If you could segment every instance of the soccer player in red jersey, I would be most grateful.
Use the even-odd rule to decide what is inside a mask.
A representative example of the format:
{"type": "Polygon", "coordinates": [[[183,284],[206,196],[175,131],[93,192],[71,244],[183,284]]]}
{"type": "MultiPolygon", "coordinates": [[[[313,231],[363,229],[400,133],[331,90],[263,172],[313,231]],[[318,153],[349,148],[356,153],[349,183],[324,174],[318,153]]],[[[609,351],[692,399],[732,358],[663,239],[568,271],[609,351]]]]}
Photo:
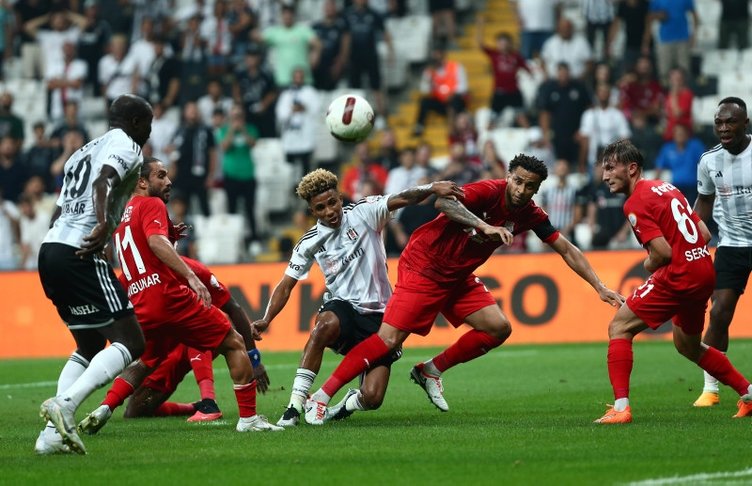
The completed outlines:
{"type": "Polygon", "coordinates": [[[629,403],[629,383],[633,362],[632,344],[635,336],[648,328],[656,329],[669,319],[673,319],[673,336],[675,347],[679,352],[725,384],[735,389],[740,396],[738,416],[752,404],[752,387],[749,381],[734,368],[725,355],[716,349],[702,344],[701,339],[707,302],[714,290],[716,276],[707,244],[712,236],[706,226],[693,210],[684,195],[671,184],[660,181],[649,181],[642,178],[643,157],[637,148],[626,139],[608,145],[602,154],[603,178],[613,193],[625,193],[628,197],[624,204],[624,212],[637,238],[649,253],[643,267],[652,275],[629,296],[625,304],[618,310],[609,326],[608,367],[609,376],[614,392],[615,402],[596,423],[607,424],[628,423],[633,420],[629,403]]]}
{"type": "MultiPolygon", "coordinates": [[[[169,239],[171,225],[165,204],[169,199],[171,182],[162,163],[155,159],[148,159],[143,164],[134,194],[124,210],[121,222],[114,234],[114,244],[127,285],[128,296],[134,307],[146,340],[146,348],[140,360],[151,371],[179,343],[204,351],[209,350],[225,356],[234,386],[240,417],[236,427],[239,432],[284,430],[267,422],[265,418],[256,414],[256,382],[253,378],[253,370],[241,336],[232,329],[227,319],[217,307],[211,305],[211,297],[205,286],[190,267],[180,258],[169,239]]],[[[105,423],[112,413],[108,406],[101,406],[86,417],[79,425],[79,430],[94,433],[105,423]]],[[[125,397],[133,392],[133,385],[122,379],[109,391],[125,397]]]]}
{"type": "Polygon", "coordinates": [[[448,411],[448,406],[443,396],[442,373],[453,366],[474,359],[501,345],[511,335],[511,324],[480,279],[473,274],[474,270],[488,259],[499,246],[511,243],[514,235],[531,230],[562,256],[567,265],[592,286],[602,300],[616,306],[623,298],[602,283],[583,254],[552,226],[546,213],[531,200],[547,176],[547,169],[543,162],[531,156],[518,155],[510,162],[507,180],[488,180],[465,185],[462,199],[439,198],[435,206],[443,213],[414,232],[402,254],[398,266],[398,278],[394,292],[386,307],[383,322],[377,334],[371,336],[352,349],[327,381],[306,403],[306,421],[311,423],[338,390],[373,363],[394,350],[412,333],[425,335],[429,333],[438,313],[442,313],[455,327],[464,322],[473,327],[455,343],[433,359],[416,365],[411,372],[412,379],[423,388],[430,400],[439,410],[448,411]]]}

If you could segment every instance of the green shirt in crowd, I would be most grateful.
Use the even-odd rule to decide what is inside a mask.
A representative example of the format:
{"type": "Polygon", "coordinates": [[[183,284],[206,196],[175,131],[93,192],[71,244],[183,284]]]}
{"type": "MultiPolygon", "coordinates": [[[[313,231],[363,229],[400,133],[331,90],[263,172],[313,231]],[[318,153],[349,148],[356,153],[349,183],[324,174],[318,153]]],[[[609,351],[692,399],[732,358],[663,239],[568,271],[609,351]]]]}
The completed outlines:
{"type": "MultiPolygon", "coordinates": [[[[255,171],[254,162],[251,153],[251,146],[247,143],[247,139],[241,134],[236,133],[231,144],[224,152],[222,166],[224,177],[236,180],[252,180],[255,176],[255,171]]],[[[251,124],[246,124],[245,127],[247,134],[255,139],[259,137],[256,127],[251,124]]],[[[224,125],[219,130],[219,140],[221,144],[228,135],[229,125],[224,125]]]]}

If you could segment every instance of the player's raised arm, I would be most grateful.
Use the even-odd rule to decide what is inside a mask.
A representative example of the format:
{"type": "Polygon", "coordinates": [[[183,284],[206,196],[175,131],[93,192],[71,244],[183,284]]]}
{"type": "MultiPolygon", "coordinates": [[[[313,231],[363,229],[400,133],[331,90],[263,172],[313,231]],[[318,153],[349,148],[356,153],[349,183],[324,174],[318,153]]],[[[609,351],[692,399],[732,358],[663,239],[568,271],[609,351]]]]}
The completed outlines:
{"type": "Polygon", "coordinates": [[[453,221],[472,228],[479,231],[494,240],[501,241],[506,245],[510,245],[513,241],[513,236],[511,232],[505,228],[490,225],[486,223],[470,211],[460,202],[453,198],[441,197],[435,202],[435,207],[453,221]]]}
{"type": "Polygon", "coordinates": [[[454,198],[463,197],[464,191],[452,181],[437,181],[431,183],[412,187],[395,194],[390,195],[387,204],[389,211],[393,211],[409,205],[417,204],[433,194],[439,197],[454,198]]]}
{"type": "Polygon", "coordinates": [[[110,195],[113,188],[120,182],[120,178],[116,170],[112,166],[104,165],[101,170],[98,176],[93,182],[92,186],[93,190],[92,201],[94,207],[97,223],[88,236],[84,238],[81,248],[76,254],[82,256],[97,253],[103,249],[107,242],[109,236],[107,216],[109,212],[109,207],[111,200],[110,195]]]}
{"type": "Polygon", "coordinates": [[[252,327],[255,339],[261,340],[260,333],[266,330],[272,321],[282,310],[288,302],[292,290],[296,285],[298,281],[288,275],[284,275],[283,277],[274,289],[264,315],[261,319],[257,320],[252,323],[252,327]]]}
{"type": "Polygon", "coordinates": [[[616,292],[608,288],[599,278],[587,259],[581,251],[567,239],[561,235],[548,245],[559,254],[571,269],[575,271],[580,277],[591,285],[598,292],[600,299],[616,307],[620,306],[624,303],[625,298],[616,292]]]}

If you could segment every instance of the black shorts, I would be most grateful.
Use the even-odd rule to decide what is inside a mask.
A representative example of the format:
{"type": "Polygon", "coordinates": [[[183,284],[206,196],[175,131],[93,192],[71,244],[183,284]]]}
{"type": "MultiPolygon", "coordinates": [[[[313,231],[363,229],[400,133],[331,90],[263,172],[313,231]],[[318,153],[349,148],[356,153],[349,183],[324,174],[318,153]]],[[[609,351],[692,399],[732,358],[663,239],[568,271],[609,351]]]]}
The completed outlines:
{"type": "Polygon", "coordinates": [[[716,272],[716,289],[731,289],[736,290],[739,294],[743,294],[752,270],[752,247],[729,247],[723,246],[717,248],[715,255],[714,265],[716,272]]]}
{"type": "Polygon", "coordinates": [[[40,247],[38,266],[39,276],[46,295],[55,305],[60,316],[70,329],[92,329],[106,326],[123,317],[134,314],[133,307],[108,262],[98,256],[89,256],[82,258],[75,255],[77,248],[59,243],[45,243],[40,247]]]}
{"type": "MultiPolygon", "coordinates": [[[[365,314],[358,313],[349,302],[338,300],[332,300],[319,307],[319,314],[326,311],[333,312],[339,320],[340,324],[340,333],[338,339],[332,344],[328,346],[338,354],[345,355],[355,346],[378,331],[383,318],[383,313],[365,314]]],[[[402,351],[401,347],[391,354],[374,364],[371,368],[382,365],[389,366],[401,357],[402,351]]]]}
{"type": "Polygon", "coordinates": [[[369,89],[376,91],[381,89],[382,80],[379,67],[380,63],[378,56],[374,53],[373,55],[367,55],[352,57],[349,68],[349,87],[355,89],[359,89],[363,88],[362,78],[364,74],[367,74],[369,82],[369,89]]]}

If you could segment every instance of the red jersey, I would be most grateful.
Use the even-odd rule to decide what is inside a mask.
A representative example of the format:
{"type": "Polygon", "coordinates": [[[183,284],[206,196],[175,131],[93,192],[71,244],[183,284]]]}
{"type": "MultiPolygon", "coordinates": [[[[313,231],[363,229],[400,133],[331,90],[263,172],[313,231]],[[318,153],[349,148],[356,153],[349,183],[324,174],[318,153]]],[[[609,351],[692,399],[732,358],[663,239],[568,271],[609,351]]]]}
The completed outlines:
{"type": "Polygon", "coordinates": [[[176,274],[153,253],[148,244],[148,238],[152,235],[162,235],[166,237],[170,234],[172,224],[168,216],[166,205],[160,198],[136,195],[127,203],[120,223],[113,235],[114,243],[122,272],[121,280],[134,307],[140,324],[146,328],[194,314],[201,305],[196,295],[183,278],[176,274]]]}
{"type": "MultiPolygon", "coordinates": [[[[411,270],[439,282],[449,283],[464,279],[489,258],[502,243],[498,241],[490,241],[478,242],[471,238],[476,231],[450,220],[443,212],[433,220],[418,228],[412,235],[400,258],[400,263],[405,265],[411,270]]],[[[505,196],[507,180],[485,180],[463,186],[465,195],[461,202],[474,214],[490,225],[504,227],[516,235],[532,229],[544,242],[550,243],[558,239],[559,233],[551,224],[546,213],[532,201],[520,208],[507,207],[505,196]]]]}
{"type": "Polygon", "coordinates": [[[697,290],[706,289],[708,285],[713,285],[715,277],[712,259],[699,227],[700,219],[692,210],[685,196],[672,184],[660,181],[639,180],[633,193],[624,203],[624,212],[639,242],[644,246],[657,237],[664,237],[672,248],[672,258],[670,263],[658,269],[653,275],[653,280],[658,280],[675,290],[688,293],[697,290]]]}
{"type": "Polygon", "coordinates": [[[523,57],[517,52],[504,53],[498,50],[484,47],[483,51],[488,57],[491,62],[494,75],[494,90],[506,93],[514,93],[519,92],[519,89],[516,76],[519,69],[529,70],[523,57]]]}

